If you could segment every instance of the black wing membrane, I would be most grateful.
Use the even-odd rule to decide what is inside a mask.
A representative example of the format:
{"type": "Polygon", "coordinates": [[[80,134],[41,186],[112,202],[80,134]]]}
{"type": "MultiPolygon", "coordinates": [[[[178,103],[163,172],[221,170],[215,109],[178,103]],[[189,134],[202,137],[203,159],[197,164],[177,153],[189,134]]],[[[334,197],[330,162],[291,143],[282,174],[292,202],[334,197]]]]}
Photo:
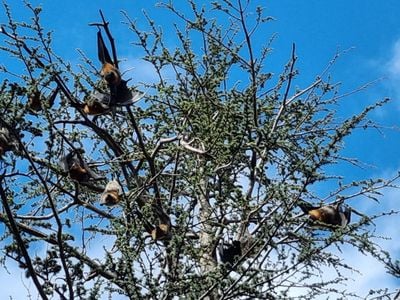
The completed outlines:
{"type": "Polygon", "coordinates": [[[100,29],[97,33],[98,54],[98,58],[102,64],[107,63],[113,64],[110,54],[105,44],[101,34],[101,33],[100,29]]]}
{"type": "Polygon", "coordinates": [[[314,210],[320,208],[320,207],[313,206],[313,205],[309,203],[304,201],[300,201],[298,204],[298,205],[301,209],[304,212],[302,213],[308,214],[309,211],[314,210]]]}

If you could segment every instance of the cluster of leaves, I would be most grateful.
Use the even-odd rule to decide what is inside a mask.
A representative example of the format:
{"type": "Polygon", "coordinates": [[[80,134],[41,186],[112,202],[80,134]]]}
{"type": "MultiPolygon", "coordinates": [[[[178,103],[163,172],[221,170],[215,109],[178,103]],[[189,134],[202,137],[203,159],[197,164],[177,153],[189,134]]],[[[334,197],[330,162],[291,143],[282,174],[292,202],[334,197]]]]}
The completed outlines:
{"type": "Polygon", "coordinates": [[[3,155],[0,164],[2,170],[0,192],[4,210],[0,217],[7,230],[3,238],[5,256],[18,261],[34,281],[43,298],[57,294],[63,299],[97,298],[104,290],[125,295],[132,299],[170,299],[177,297],[192,299],[260,299],[289,298],[296,294],[309,298],[330,292],[346,296],[350,294],[337,285],[349,279],[340,275],[343,269],[352,269],[333,251],[349,244],[384,261],[392,261],[371,240],[373,236],[368,229],[375,217],[362,215],[349,226],[328,229],[312,227],[298,208],[300,201],[321,204],[355,201],[364,197],[375,198],[383,188],[394,185],[395,178],[388,180],[369,180],[344,184],[341,178],[324,174],[324,167],[346,159],[340,155],[344,140],[355,128],[372,126],[367,117],[369,112],[387,101],[379,102],[342,121],[332,109],[342,97],[325,71],[304,89],[292,88],[297,76],[295,45],[287,64],[278,77],[267,71],[264,64],[271,50],[268,43],[259,53],[255,53],[253,35],[272,18],[263,18],[263,9],[255,8],[255,16],[249,17],[250,2],[238,0],[238,4],[225,0],[207,7],[197,7],[194,1],[188,1],[191,13],[183,13],[170,3],[161,5],[176,19],[176,44],[173,48],[166,44],[163,31],[145,14],[149,26],[142,28],[124,14],[127,23],[138,41],[137,45],[145,54],[143,58],[152,65],[159,78],[156,83],[145,83],[147,93],[145,101],[133,107],[122,108],[111,114],[90,118],[79,109],[79,104],[97,87],[103,85],[95,63],[85,58],[88,67],[78,73],[51,50],[51,34],[46,34],[40,24],[40,10],[27,5],[33,15],[31,24],[15,22],[7,5],[8,24],[1,28],[6,41],[0,48],[25,67],[25,74],[16,74],[4,65],[1,70],[16,81],[4,80],[0,92],[0,112],[7,119],[0,119],[0,126],[8,129],[18,141],[19,148],[3,155]],[[98,200],[107,180],[83,184],[72,181],[59,167],[60,157],[70,148],[84,148],[86,159],[108,180],[115,178],[121,183],[124,193],[118,206],[110,208],[99,207],[98,200]],[[218,247],[234,239],[242,241],[242,254],[231,267],[218,263],[218,247]],[[332,191],[321,195],[315,192],[316,184],[332,181],[332,191]],[[168,224],[168,235],[160,238],[148,234],[162,225],[168,224]],[[39,95],[42,105],[39,111],[31,108],[30,101],[32,94],[39,95]],[[91,247],[101,248],[102,253],[95,258],[88,255],[91,247]],[[337,275],[332,277],[321,276],[325,270],[334,270],[337,275]],[[51,249],[41,258],[40,253],[46,243],[51,249]],[[49,100],[56,88],[60,89],[57,98],[49,100]],[[222,26],[224,20],[230,20],[230,27],[222,26]]]}

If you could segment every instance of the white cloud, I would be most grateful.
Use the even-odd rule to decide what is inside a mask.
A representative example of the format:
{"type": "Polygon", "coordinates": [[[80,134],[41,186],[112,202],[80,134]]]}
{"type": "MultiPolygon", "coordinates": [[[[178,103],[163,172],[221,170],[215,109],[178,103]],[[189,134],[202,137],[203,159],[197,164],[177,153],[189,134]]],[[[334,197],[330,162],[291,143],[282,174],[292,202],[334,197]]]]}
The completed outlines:
{"type": "MultiPolygon", "coordinates": [[[[346,247],[343,251],[343,256],[344,261],[351,265],[361,273],[357,273],[348,271],[343,274],[353,279],[347,289],[361,296],[367,296],[370,289],[381,289],[388,288],[391,292],[400,287],[400,280],[387,273],[386,269],[382,263],[378,261],[373,257],[361,254],[357,249],[350,247],[346,247]]],[[[398,242],[400,239],[400,232],[397,225],[400,220],[400,215],[396,214],[383,217],[374,221],[376,227],[371,227],[377,237],[373,240],[378,246],[387,251],[392,255],[394,259],[398,258],[400,253],[400,245],[398,242]]],[[[358,208],[368,215],[394,210],[392,211],[398,211],[400,208],[397,201],[400,197],[400,190],[396,188],[389,188],[381,192],[384,194],[380,199],[380,204],[373,201],[364,201],[362,205],[358,208]]],[[[394,175],[384,171],[384,175],[379,177],[390,178],[394,175]]]]}
{"type": "MultiPolygon", "coordinates": [[[[385,80],[384,81],[382,86],[383,90],[379,90],[379,94],[374,94],[374,97],[381,98],[384,92],[384,96],[389,96],[389,98],[396,100],[396,103],[399,103],[400,91],[400,36],[392,45],[387,47],[388,50],[383,56],[370,60],[370,68],[371,72],[376,72],[382,75],[385,80]]],[[[387,118],[391,111],[382,112],[386,109],[382,108],[376,111],[383,113],[383,118],[387,118]]]]}
{"type": "MultiPolygon", "coordinates": [[[[160,80],[155,68],[151,63],[140,58],[134,57],[129,57],[120,62],[120,69],[124,72],[123,78],[126,79],[132,78],[131,82],[134,84],[138,84],[143,83],[147,84],[156,83],[160,80]]],[[[169,65],[162,68],[162,72],[163,80],[165,80],[169,83],[176,81],[176,76],[174,70],[169,65]]]]}
{"type": "Polygon", "coordinates": [[[397,77],[400,77],[400,39],[396,41],[392,49],[391,57],[389,61],[386,66],[387,70],[389,71],[390,75],[397,77]]]}

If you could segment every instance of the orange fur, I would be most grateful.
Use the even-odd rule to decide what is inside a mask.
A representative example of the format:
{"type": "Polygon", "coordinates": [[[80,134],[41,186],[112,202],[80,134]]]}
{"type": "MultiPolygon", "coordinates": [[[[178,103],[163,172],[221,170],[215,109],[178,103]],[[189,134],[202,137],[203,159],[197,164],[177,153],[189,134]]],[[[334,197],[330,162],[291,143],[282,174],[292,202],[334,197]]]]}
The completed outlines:
{"type": "Polygon", "coordinates": [[[84,104],[83,108],[83,112],[88,115],[98,115],[103,114],[107,112],[107,109],[104,107],[98,102],[92,101],[94,102],[88,102],[84,104]]]}
{"type": "Polygon", "coordinates": [[[315,210],[311,210],[307,213],[310,215],[311,219],[316,220],[322,221],[323,217],[323,213],[318,209],[313,209],[315,210]]]}
{"type": "Polygon", "coordinates": [[[154,240],[162,240],[169,236],[169,226],[166,224],[159,224],[161,225],[157,225],[152,231],[151,235],[154,240]]]}
{"type": "Polygon", "coordinates": [[[113,86],[118,86],[121,82],[121,76],[119,70],[112,64],[107,62],[103,64],[103,65],[100,73],[107,83],[113,86]]]}
{"type": "Polygon", "coordinates": [[[76,180],[80,182],[82,181],[86,181],[87,176],[88,178],[88,173],[86,169],[85,169],[79,165],[74,163],[71,167],[69,171],[70,177],[74,180],[76,180]]]}

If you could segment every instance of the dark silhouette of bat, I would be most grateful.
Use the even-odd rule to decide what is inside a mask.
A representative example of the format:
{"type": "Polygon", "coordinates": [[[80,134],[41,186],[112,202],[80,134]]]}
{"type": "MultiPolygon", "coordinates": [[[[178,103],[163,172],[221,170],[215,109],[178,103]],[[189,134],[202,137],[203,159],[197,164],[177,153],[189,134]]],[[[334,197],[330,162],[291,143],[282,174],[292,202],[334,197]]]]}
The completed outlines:
{"type": "Polygon", "coordinates": [[[155,226],[151,233],[152,238],[155,240],[162,240],[170,238],[171,236],[170,230],[170,226],[167,224],[160,224],[156,226],[155,226]]]}
{"type": "Polygon", "coordinates": [[[242,250],[241,243],[239,240],[235,240],[230,244],[224,244],[224,243],[220,245],[219,252],[220,258],[222,263],[226,265],[231,269],[233,265],[238,258],[242,255],[242,250]]]}
{"type": "Polygon", "coordinates": [[[40,91],[37,89],[36,89],[28,95],[28,100],[27,104],[30,110],[37,112],[42,110],[42,106],[41,99],[42,95],[40,91]]]}
{"type": "Polygon", "coordinates": [[[306,202],[301,202],[299,205],[303,212],[309,215],[311,220],[320,222],[328,225],[339,226],[345,227],[350,221],[351,217],[351,208],[340,203],[337,203],[333,205],[328,205],[316,207],[306,202]]]}
{"type": "Polygon", "coordinates": [[[34,112],[38,112],[42,110],[43,108],[42,102],[43,100],[47,100],[47,103],[48,107],[52,107],[56,98],[60,88],[57,86],[50,95],[47,99],[44,98],[42,94],[38,89],[36,89],[31,93],[28,96],[28,100],[27,105],[30,110],[34,112]]]}
{"type": "Polygon", "coordinates": [[[91,179],[96,180],[102,178],[95,173],[95,172],[90,169],[82,157],[83,150],[79,149],[74,149],[61,159],[60,164],[62,168],[65,173],[69,174],[70,178],[79,182],[87,182],[91,180],[91,179]]]}
{"type": "Polygon", "coordinates": [[[0,127],[0,157],[8,151],[12,151],[20,149],[19,148],[19,144],[15,137],[10,133],[8,129],[4,127],[0,127]]]}
{"type": "Polygon", "coordinates": [[[110,180],[107,184],[104,191],[101,196],[101,199],[100,204],[110,206],[118,204],[120,200],[120,196],[122,193],[122,189],[119,183],[115,180],[110,180]]]}

